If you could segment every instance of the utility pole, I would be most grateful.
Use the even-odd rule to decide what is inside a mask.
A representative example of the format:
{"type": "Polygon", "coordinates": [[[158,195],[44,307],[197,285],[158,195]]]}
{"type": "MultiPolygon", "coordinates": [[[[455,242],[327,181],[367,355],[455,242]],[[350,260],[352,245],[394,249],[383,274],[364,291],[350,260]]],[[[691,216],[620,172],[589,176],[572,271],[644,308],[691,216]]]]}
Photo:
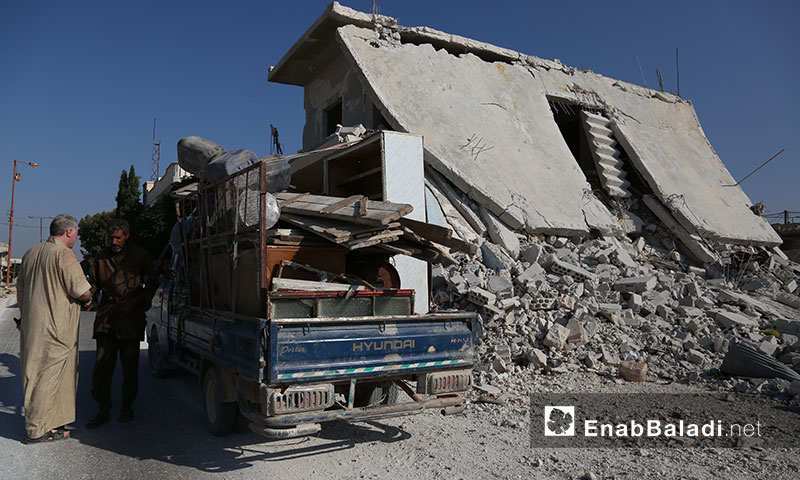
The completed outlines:
{"type": "Polygon", "coordinates": [[[153,134],[153,138],[151,160],[151,169],[150,180],[155,182],[159,179],[160,171],[160,162],[161,144],[161,140],[156,141],[156,119],[154,116],[153,134]]]}
{"type": "Polygon", "coordinates": [[[53,219],[55,217],[53,216],[42,217],[29,215],[30,220],[31,219],[38,218],[40,222],[40,243],[43,242],[43,226],[42,222],[45,218],[49,219],[53,219]]]}
{"type": "Polygon", "coordinates": [[[21,180],[21,176],[17,168],[17,163],[26,164],[34,168],[38,167],[38,163],[14,160],[13,168],[12,187],[11,204],[9,216],[9,241],[6,277],[6,288],[9,288],[10,284],[11,253],[14,216],[14,200],[15,186],[16,182],[21,180]]]}

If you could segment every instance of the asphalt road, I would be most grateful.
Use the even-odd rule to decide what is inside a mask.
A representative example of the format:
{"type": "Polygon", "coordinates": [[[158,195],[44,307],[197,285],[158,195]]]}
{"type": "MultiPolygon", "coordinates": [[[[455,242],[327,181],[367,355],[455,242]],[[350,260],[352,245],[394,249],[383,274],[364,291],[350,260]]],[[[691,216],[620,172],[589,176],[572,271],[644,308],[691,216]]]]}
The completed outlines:
{"type": "Polygon", "coordinates": [[[87,430],[84,425],[97,411],[90,393],[95,347],[90,333],[94,314],[85,312],[81,314],[77,417],[72,439],[45,444],[25,444],[19,354],[19,335],[12,320],[19,312],[14,301],[6,297],[0,301],[0,479],[92,478],[137,479],[162,478],[265,478],[280,475],[290,478],[345,478],[354,474],[353,463],[370,462],[370,472],[376,469],[375,459],[362,446],[375,443],[386,444],[410,438],[411,434],[389,423],[402,424],[402,419],[393,419],[384,423],[373,422],[356,424],[330,423],[316,436],[286,440],[269,440],[249,432],[216,437],[207,432],[204,422],[201,388],[196,377],[189,374],[180,374],[161,380],[153,378],[147,369],[146,344],[141,343],[139,395],[134,405],[135,419],[126,425],[117,421],[121,381],[121,366],[116,369],[112,394],[115,404],[111,422],[95,430],[87,430]]]}

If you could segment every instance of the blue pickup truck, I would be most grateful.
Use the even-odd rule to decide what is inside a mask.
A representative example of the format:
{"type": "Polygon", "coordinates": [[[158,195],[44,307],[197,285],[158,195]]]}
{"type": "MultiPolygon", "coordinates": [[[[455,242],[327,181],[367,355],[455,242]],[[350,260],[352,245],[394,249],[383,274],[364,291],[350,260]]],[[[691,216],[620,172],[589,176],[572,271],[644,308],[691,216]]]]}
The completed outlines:
{"type": "Polygon", "coordinates": [[[303,265],[313,272],[337,269],[346,279],[348,265],[363,265],[372,254],[317,243],[292,245],[274,241],[267,220],[267,166],[262,162],[217,184],[195,184],[174,193],[180,214],[171,242],[162,256],[160,286],[147,317],[148,360],[151,372],[159,378],[178,366],[197,374],[202,384],[207,426],[217,436],[231,432],[243,419],[252,431],[271,438],[287,438],[316,433],[327,420],[366,420],[419,413],[432,407],[446,413],[457,413],[464,409],[463,393],[471,387],[476,348],[476,315],[464,312],[413,313],[415,291],[398,288],[380,288],[331,283],[332,289],[273,289],[273,282],[293,273],[299,278],[318,278],[301,269],[291,270],[284,265],[303,265]],[[254,216],[241,213],[247,207],[258,211],[254,216]],[[359,256],[357,263],[351,258],[356,252],[359,256]]]}

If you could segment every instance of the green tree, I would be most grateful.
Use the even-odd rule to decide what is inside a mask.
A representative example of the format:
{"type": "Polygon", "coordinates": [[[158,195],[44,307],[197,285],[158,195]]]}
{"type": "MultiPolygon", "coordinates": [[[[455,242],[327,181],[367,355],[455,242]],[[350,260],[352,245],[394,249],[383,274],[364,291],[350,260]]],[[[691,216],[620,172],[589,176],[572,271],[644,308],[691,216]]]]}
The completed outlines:
{"type": "Polygon", "coordinates": [[[109,220],[114,217],[114,212],[108,211],[84,216],[79,222],[79,236],[81,244],[81,250],[83,257],[81,265],[85,273],[89,273],[92,264],[97,255],[107,244],[107,234],[106,227],[109,220]]]}
{"type": "Polygon", "coordinates": [[[176,221],[175,200],[170,195],[165,193],[160,196],[153,204],[145,208],[136,220],[135,229],[138,233],[131,241],[148,251],[152,258],[156,259],[167,244],[169,240],[172,228],[176,221]]]}
{"type": "Polygon", "coordinates": [[[142,211],[143,208],[140,199],[140,177],[135,174],[135,170],[132,164],[128,173],[124,169],[120,176],[118,190],[116,198],[117,207],[114,213],[117,218],[121,218],[127,220],[133,229],[136,219],[142,211]]]}

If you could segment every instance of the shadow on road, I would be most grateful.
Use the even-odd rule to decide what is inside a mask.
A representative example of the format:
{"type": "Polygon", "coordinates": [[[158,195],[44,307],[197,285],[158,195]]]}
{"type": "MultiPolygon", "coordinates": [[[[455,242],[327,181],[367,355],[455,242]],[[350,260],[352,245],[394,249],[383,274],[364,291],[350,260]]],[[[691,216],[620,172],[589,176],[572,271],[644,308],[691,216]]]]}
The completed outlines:
{"type": "Polygon", "coordinates": [[[83,444],[142,460],[150,459],[193,468],[206,472],[228,472],[247,468],[258,462],[289,460],[349,449],[360,443],[371,442],[394,442],[411,438],[410,434],[401,429],[376,422],[353,424],[345,422],[331,422],[324,424],[321,432],[315,436],[292,439],[270,440],[253,433],[236,433],[223,437],[217,437],[209,433],[205,426],[201,387],[196,377],[188,374],[177,374],[165,379],[156,379],[149,374],[145,350],[140,355],[140,385],[138,398],[134,404],[135,420],[130,423],[119,423],[117,419],[121,385],[121,367],[117,367],[112,392],[115,405],[110,422],[94,430],[85,429],[85,423],[98,412],[90,393],[94,351],[81,351],[80,356],[80,376],[77,429],[72,436],[83,444]]]}
{"type": "Polygon", "coordinates": [[[0,353],[0,436],[14,440],[25,441],[25,427],[23,415],[23,404],[22,383],[20,373],[20,360],[18,356],[7,353],[0,353]]]}

